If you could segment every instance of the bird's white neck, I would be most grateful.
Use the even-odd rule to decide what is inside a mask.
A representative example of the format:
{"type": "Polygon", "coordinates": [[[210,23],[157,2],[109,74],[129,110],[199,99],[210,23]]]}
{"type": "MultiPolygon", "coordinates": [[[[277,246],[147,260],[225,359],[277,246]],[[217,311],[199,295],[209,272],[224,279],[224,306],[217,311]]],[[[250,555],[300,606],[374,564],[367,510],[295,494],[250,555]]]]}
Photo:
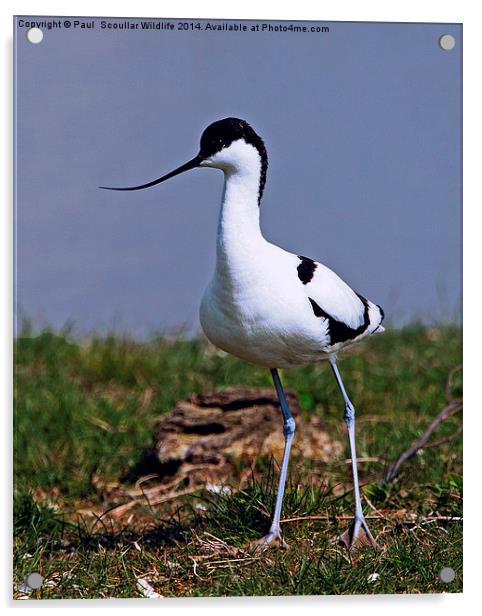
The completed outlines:
{"type": "Polygon", "coordinates": [[[252,255],[257,253],[265,242],[260,230],[259,199],[265,172],[259,151],[252,145],[240,139],[220,151],[204,162],[203,166],[208,166],[220,169],[224,172],[224,182],[217,234],[217,256],[214,280],[222,287],[229,288],[230,283],[245,272],[247,277],[249,268],[253,266],[252,255]]]}
{"type": "Polygon", "coordinates": [[[217,233],[217,250],[216,273],[226,279],[245,267],[264,241],[260,228],[260,212],[259,203],[260,173],[261,167],[259,161],[255,161],[252,165],[248,165],[238,168],[225,170],[224,184],[217,233]]]}
{"type": "Polygon", "coordinates": [[[217,240],[219,249],[229,248],[232,243],[247,243],[261,235],[259,219],[260,210],[258,201],[260,180],[259,169],[240,169],[242,170],[226,171],[225,173],[221,207],[218,224],[217,240]]]}

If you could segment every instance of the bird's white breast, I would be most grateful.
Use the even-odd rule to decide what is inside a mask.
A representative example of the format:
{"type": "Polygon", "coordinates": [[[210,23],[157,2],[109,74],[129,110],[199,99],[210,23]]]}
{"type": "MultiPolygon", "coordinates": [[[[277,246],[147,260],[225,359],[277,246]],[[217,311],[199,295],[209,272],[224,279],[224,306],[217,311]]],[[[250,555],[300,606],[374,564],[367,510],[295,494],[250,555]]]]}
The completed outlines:
{"type": "Polygon", "coordinates": [[[270,368],[300,365],[322,358],[322,349],[327,341],[326,328],[315,319],[308,300],[296,275],[295,257],[264,240],[264,246],[258,246],[256,253],[249,258],[240,253],[231,255],[229,267],[217,266],[212,280],[205,292],[201,303],[200,316],[202,326],[206,335],[216,346],[241,358],[270,368]]]}

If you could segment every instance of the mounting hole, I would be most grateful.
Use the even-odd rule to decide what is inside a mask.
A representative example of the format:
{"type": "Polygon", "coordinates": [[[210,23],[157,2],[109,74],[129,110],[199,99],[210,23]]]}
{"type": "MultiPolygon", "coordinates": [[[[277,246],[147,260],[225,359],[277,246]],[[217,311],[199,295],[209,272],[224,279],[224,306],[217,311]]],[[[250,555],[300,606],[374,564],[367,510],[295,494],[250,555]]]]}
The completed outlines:
{"type": "Polygon", "coordinates": [[[44,578],[37,572],[33,572],[27,577],[26,582],[29,588],[33,589],[33,590],[37,589],[41,587],[44,580],[44,578]]]}
{"type": "Polygon", "coordinates": [[[455,572],[453,568],[449,567],[443,567],[439,572],[439,576],[441,581],[445,583],[451,583],[455,578],[455,572]]]}
{"type": "Polygon", "coordinates": [[[33,44],[39,44],[43,39],[43,32],[40,28],[34,27],[33,27],[28,30],[26,35],[29,42],[33,44]]]}
{"type": "Polygon", "coordinates": [[[448,34],[444,34],[446,35],[442,35],[439,39],[439,44],[440,48],[446,51],[450,51],[450,50],[454,49],[456,43],[455,39],[452,35],[448,34]]]}

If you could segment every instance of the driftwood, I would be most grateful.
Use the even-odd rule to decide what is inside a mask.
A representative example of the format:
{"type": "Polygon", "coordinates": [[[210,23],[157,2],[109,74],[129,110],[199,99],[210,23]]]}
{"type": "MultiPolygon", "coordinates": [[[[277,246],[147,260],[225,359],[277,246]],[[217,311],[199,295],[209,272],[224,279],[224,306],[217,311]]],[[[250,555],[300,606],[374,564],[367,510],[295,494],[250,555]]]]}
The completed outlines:
{"type": "MultiPolygon", "coordinates": [[[[154,453],[160,465],[158,473],[161,479],[163,471],[172,478],[173,472],[189,476],[189,485],[204,486],[209,483],[219,484],[227,480],[239,479],[240,467],[249,473],[253,462],[257,456],[272,456],[280,462],[283,453],[284,441],[282,427],[283,423],[278,401],[274,389],[251,389],[238,387],[218,391],[209,395],[198,395],[182,401],[178,401],[173,411],[158,422],[154,434],[154,453]]],[[[294,455],[298,452],[306,459],[319,462],[329,462],[339,456],[343,450],[341,444],[332,438],[320,418],[313,415],[308,422],[302,420],[296,395],[288,389],[286,395],[297,425],[297,430],[293,447],[294,455]]]]}
{"type": "Polygon", "coordinates": [[[430,424],[420,438],[414,441],[410,447],[400,455],[398,459],[391,465],[383,480],[387,483],[393,480],[398,473],[402,465],[416,454],[420,449],[437,446],[449,440],[461,431],[461,427],[453,434],[436,441],[428,442],[431,435],[438,425],[456,413],[462,410],[463,406],[463,398],[454,398],[451,392],[455,373],[462,368],[458,366],[450,372],[446,387],[446,395],[448,403],[440,412],[430,424]]]}

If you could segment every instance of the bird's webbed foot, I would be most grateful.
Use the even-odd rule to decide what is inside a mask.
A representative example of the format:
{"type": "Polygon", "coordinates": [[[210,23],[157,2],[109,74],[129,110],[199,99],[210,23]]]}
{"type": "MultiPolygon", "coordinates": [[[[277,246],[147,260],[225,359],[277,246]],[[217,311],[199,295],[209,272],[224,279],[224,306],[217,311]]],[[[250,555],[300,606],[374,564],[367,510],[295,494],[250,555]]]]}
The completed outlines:
{"type": "Polygon", "coordinates": [[[370,531],[366,521],[363,515],[356,515],[353,521],[347,530],[337,537],[338,543],[350,551],[354,548],[362,547],[364,545],[369,545],[378,551],[380,549],[370,531]]]}
{"type": "Polygon", "coordinates": [[[257,540],[250,542],[247,546],[248,551],[252,553],[260,552],[268,549],[275,548],[287,549],[288,545],[282,537],[280,531],[276,532],[270,531],[263,537],[257,540]]]}

